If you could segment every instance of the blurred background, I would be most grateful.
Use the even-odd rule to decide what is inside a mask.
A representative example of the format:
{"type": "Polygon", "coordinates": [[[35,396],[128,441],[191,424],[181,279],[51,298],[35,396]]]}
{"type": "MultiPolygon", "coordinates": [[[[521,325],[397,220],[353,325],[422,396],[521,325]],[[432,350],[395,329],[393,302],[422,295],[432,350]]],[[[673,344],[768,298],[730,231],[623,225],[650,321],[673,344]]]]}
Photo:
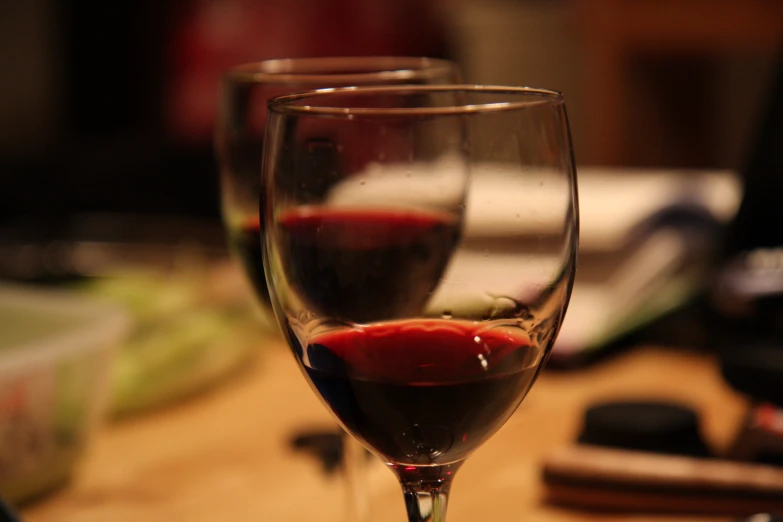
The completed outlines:
{"type": "Polygon", "coordinates": [[[568,100],[578,162],[589,165],[737,168],[743,163],[776,62],[783,17],[779,2],[767,0],[665,2],[606,0],[432,0],[428,1],[338,0],[257,1],[247,0],[175,0],[164,4],[147,0],[91,6],[72,0],[33,0],[0,5],[0,47],[5,79],[0,89],[0,220],[31,214],[105,210],[134,210],[217,218],[217,188],[211,141],[220,74],[232,64],[269,58],[329,55],[426,55],[457,60],[469,82],[539,86],[563,90],[568,100]]]}
{"type": "MultiPolygon", "coordinates": [[[[458,62],[468,83],[524,85],[561,90],[567,101],[579,174],[581,217],[580,267],[569,311],[547,371],[521,409],[541,431],[537,436],[514,419],[470,466],[485,472],[463,477],[500,511],[526,507],[537,506],[543,455],[582,437],[595,443],[589,424],[634,449],[780,464],[783,460],[783,356],[783,227],[778,226],[783,200],[783,1],[774,0],[185,0],[88,3],[76,0],[0,1],[0,277],[20,282],[69,282],[77,299],[98,297],[120,306],[100,311],[103,339],[120,346],[116,363],[94,362],[91,370],[56,367],[66,390],[34,380],[47,372],[33,371],[25,382],[0,376],[0,493],[20,500],[62,481],[76,457],[72,445],[85,446],[87,410],[77,404],[109,401],[110,418],[136,418],[106,429],[78,487],[27,511],[32,521],[82,520],[83,508],[98,520],[224,519],[221,505],[248,505],[258,513],[306,513],[299,490],[325,502],[341,489],[311,472],[318,463],[334,471],[340,457],[333,424],[304,384],[285,350],[266,350],[260,369],[250,364],[261,346],[282,347],[275,329],[262,320],[241,276],[225,255],[213,134],[221,75],[234,64],[274,58],[324,56],[405,55],[444,58],[458,62]],[[158,409],[242,371],[266,378],[234,381],[226,394],[159,413],[158,409]],[[10,471],[56,470],[40,481],[9,490],[10,471]],[[516,490],[504,490],[475,477],[493,476],[501,460],[516,490]],[[33,414],[26,415],[23,395],[42,398],[33,414]],[[618,347],[640,350],[595,365],[618,347]],[[52,444],[27,445],[30,434],[44,438],[52,427],[52,444]],[[147,492],[182,485],[168,500],[147,492]],[[642,397],[654,403],[616,405],[610,402],[642,397]],[[111,384],[79,386],[97,374],[111,384]],[[292,437],[314,460],[286,446],[292,437]],[[682,432],[699,443],[681,450],[682,432]],[[155,499],[130,507],[124,498],[155,499]],[[113,475],[115,458],[129,471],[113,475]],[[187,441],[172,457],[166,448],[187,441]],[[502,458],[522,447],[518,460],[502,458]],[[111,277],[70,278],[75,273],[111,277]],[[279,478],[265,483],[273,467],[279,478]],[[130,518],[116,518],[115,505],[130,518]]],[[[83,326],[74,309],[96,318],[89,303],[53,300],[25,289],[0,286],[0,352],[38,334],[62,341],[67,321],[83,326]]],[[[487,518],[482,505],[453,504],[463,521],[487,518]]],[[[638,509],[679,509],[651,498],[638,509]]],[[[544,511],[544,520],[573,520],[544,511]]],[[[780,488],[764,499],[783,499],[780,488]]],[[[94,341],[98,333],[78,330],[94,341]]]]}

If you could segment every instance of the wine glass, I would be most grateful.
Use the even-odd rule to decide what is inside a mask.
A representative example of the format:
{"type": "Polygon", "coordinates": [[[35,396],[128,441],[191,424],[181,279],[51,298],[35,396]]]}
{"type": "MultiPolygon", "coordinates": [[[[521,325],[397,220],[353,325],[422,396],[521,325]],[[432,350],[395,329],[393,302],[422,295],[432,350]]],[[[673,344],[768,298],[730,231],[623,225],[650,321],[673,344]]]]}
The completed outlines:
{"type": "Polygon", "coordinates": [[[276,96],[321,88],[358,85],[452,83],[461,79],[457,66],[449,61],[417,57],[324,57],[320,58],[278,59],[240,65],[229,70],[223,80],[215,140],[220,176],[222,217],[232,255],[240,261],[244,271],[255,291],[264,319],[272,319],[269,298],[263,271],[260,240],[263,230],[263,221],[259,220],[259,201],[261,177],[261,161],[268,100],[276,96]]]}
{"type": "Polygon", "coordinates": [[[410,522],[443,522],[451,481],[463,462],[512,415],[540,373],[563,320],[573,282],[578,236],[578,209],[574,163],[563,95],[556,92],[533,88],[449,85],[330,88],[270,100],[264,160],[265,271],[275,316],[307,380],[347,431],[385,462],[401,482],[410,522]]]}
{"type": "MultiPolygon", "coordinates": [[[[221,202],[223,221],[232,255],[239,261],[257,297],[262,320],[271,321],[272,314],[262,265],[261,238],[264,222],[259,217],[259,199],[261,191],[261,161],[268,100],[274,96],[324,87],[410,83],[417,84],[452,83],[461,79],[457,66],[449,61],[418,57],[324,57],[320,58],[278,59],[240,65],[228,71],[223,80],[215,139],[217,156],[220,167],[221,202]]],[[[341,474],[351,497],[346,509],[348,518],[359,521],[368,520],[368,507],[364,487],[364,451],[349,438],[344,438],[342,448],[341,474]]]]}

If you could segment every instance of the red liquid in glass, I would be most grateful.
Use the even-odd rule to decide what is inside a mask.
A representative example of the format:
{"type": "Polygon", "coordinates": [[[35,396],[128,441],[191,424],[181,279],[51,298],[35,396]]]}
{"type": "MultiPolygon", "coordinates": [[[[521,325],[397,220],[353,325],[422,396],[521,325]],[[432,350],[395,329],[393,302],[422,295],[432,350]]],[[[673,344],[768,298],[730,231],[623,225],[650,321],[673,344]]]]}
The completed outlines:
{"type": "Polygon", "coordinates": [[[543,358],[521,329],[513,327],[488,328],[486,324],[463,321],[433,319],[382,323],[350,329],[343,329],[316,335],[304,350],[304,368],[314,386],[346,428],[391,462],[420,465],[445,464],[463,459],[502,426],[518,406],[534,381],[543,358]]]}

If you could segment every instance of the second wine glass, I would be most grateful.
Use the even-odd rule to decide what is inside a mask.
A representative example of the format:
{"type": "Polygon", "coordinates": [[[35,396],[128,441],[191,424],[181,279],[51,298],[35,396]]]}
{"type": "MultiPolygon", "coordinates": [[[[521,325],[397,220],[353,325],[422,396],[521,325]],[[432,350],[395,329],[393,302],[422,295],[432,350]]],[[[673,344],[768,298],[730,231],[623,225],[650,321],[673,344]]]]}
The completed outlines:
{"type": "MultiPolygon", "coordinates": [[[[438,84],[459,81],[460,75],[457,66],[449,61],[420,57],[320,57],[271,60],[239,65],[231,69],[223,79],[215,138],[216,151],[220,168],[221,203],[223,222],[232,254],[240,263],[255,292],[262,319],[272,321],[272,316],[262,263],[261,243],[264,221],[259,218],[259,199],[261,195],[261,167],[268,100],[279,95],[327,87],[413,83],[418,84],[438,84]]],[[[350,498],[346,506],[345,518],[362,522],[369,519],[367,493],[364,486],[366,480],[364,450],[346,437],[343,445],[341,474],[350,498]]],[[[328,162],[330,151],[320,148],[317,141],[308,145],[321,162],[328,162]]]]}

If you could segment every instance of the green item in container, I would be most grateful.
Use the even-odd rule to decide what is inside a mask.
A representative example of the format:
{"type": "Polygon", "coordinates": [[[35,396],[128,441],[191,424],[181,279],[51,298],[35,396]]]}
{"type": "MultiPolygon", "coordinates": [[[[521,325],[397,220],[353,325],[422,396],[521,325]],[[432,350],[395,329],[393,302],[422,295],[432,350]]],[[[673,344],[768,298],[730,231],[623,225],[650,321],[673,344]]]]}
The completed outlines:
{"type": "Polygon", "coordinates": [[[134,319],[134,327],[126,343],[122,346],[114,368],[112,392],[112,410],[115,415],[123,415],[164,405],[198,392],[245,366],[254,356],[265,335],[270,335],[260,325],[251,300],[236,296],[216,298],[214,275],[209,265],[192,262],[176,271],[153,270],[127,270],[89,282],[86,287],[89,292],[111,300],[124,306],[134,319]]]}

